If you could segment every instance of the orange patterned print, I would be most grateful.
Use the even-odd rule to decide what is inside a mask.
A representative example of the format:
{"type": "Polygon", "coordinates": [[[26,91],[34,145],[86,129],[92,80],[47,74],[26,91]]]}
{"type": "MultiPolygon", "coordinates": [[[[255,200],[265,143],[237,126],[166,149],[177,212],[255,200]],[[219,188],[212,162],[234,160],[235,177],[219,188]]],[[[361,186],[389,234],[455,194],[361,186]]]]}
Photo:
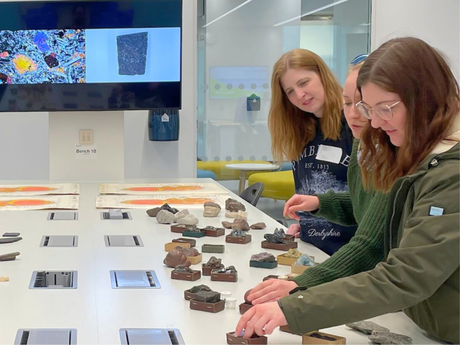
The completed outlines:
{"type": "Polygon", "coordinates": [[[40,199],[14,199],[12,200],[0,201],[0,207],[9,206],[38,206],[50,204],[53,204],[54,202],[46,200],[40,199]]]}
{"type": "Polygon", "coordinates": [[[4,187],[0,188],[0,193],[9,193],[16,192],[16,188],[15,188],[4,187]]]}
{"type": "Polygon", "coordinates": [[[185,205],[190,204],[203,204],[206,202],[211,202],[214,200],[207,198],[182,198],[184,199],[176,198],[169,198],[164,200],[152,199],[144,199],[128,200],[121,202],[125,204],[140,205],[161,205],[165,203],[172,204],[181,204],[185,205]]]}
{"type": "Polygon", "coordinates": [[[156,187],[147,187],[149,186],[143,187],[136,187],[124,188],[123,190],[131,191],[146,192],[168,191],[186,191],[199,190],[204,189],[200,186],[193,185],[189,186],[172,186],[164,185],[166,186],[156,187]]]}
{"type": "Polygon", "coordinates": [[[0,193],[6,193],[25,192],[42,192],[56,190],[56,188],[54,188],[43,186],[20,186],[22,187],[17,187],[13,188],[7,187],[0,188],[0,193]]]}

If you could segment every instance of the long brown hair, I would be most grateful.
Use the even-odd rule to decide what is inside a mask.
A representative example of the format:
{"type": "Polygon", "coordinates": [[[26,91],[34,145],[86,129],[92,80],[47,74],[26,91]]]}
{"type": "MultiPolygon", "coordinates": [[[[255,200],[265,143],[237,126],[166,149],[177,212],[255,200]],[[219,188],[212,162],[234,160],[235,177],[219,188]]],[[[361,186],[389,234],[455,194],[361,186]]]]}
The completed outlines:
{"type": "Polygon", "coordinates": [[[284,54],[274,65],[271,83],[272,94],[271,105],[268,118],[268,125],[271,135],[272,154],[275,160],[296,160],[307,143],[314,139],[316,133],[315,118],[313,114],[306,113],[292,104],[287,97],[280,83],[280,79],[288,69],[302,69],[317,72],[324,89],[325,97],[322,116],[319,120],[321,130],[325,138],[335,140],[339,139],[341,128],[342,88],[330,70],[321,58],[313,52],[303,49],[295,49],[284,54]]]}
{"type": "Polygon", "coordinates": [[[388,136],[383,130],[366,126],[362,134],[363,151],[361,156],[362,174],[365,186],[388,192],[398,178],[415,172],[419,166],[439,142],[447,136],[451,126],[459,112],[460,106],[459,86],[443,55],[425,42],[413,37],[406,37],[393,39],[383,44],[367,58],[359,73],[357,84],[360,92],[363,85],[373,83],[385,91],[398,94],[406,109],[405,137],[401,147],[395,147],[390,141],[388,136]]]}

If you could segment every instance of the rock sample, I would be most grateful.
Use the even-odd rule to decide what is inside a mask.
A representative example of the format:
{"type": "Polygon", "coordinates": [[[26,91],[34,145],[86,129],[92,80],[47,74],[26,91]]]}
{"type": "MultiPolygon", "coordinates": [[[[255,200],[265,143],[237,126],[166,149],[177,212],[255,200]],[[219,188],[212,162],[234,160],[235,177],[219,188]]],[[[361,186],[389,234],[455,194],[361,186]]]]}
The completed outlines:
{"type": "Polygon", "coordinates": [[[248,213],[240,210],[241,211],[235,212],[227,211],[225,215],[225,217],[230,218],[241,219],[245,219],[246,221],[248,217],[248,213]]]}
{"type": "Polygon", "coordinates": [[[194,271],[189,267],[183,265],[179,265],[174,268],[174,270],[175,272],[180,273],[194,273],[194,271]]]}
{"type": "Polygon", "coordinates": [[[250,259],[251,261],[264,262],[275,262],[276,260],[275,256],[272,254],[267,252],[263,252],[258,254],[253,254],[250,259]]]}
{"type": "Polygon", "coordinates": [[[259,223],[252,224],[250,227],[250,229],[254,229],[259,230],[266,228],[266,224],[263,222],[257,222],[259,223]]]}
{"type": "Polygon", "coordinates": [[[205,202],[204,205],[204,209],[203,216],[206,217],[217,217],[219,213],[221,210],[221,208],[219,204],[212,202],[205,202]]]}
{"type": "Polygon", "coordinates": [[[235,219],[232,224],[232,229],[236,229],[240,230],[249,231],[250,229],[249,225],[247,221],[243,219],[235,219]]]}
{"type": "Polygon", "coordinates": [[[132,76],[145,74],[147,56],[148,42],[148,32],[137,33],[117,36],[118,75],[125,75],[132,76]]]}
{"type": "Polygon", "coordinates": [[[392,344],[396,345],[403,344],[412,344],[412,338],[409,337],[401,334],[393,333],[386,331],[373,331],[369,338],[374,344],[383,344],[381,345],[392,344]]]}
{"type": "Polygon", "coordinates": [[[156,217],[158,213],[161,209],[160,207],[157,207],[150,209],[145,212],[151,217],[156,217]]]}
{"type": "Polygon", "coordinates": [[[185,209],[180,211],[176,213],[175,212],[174,218],[174,222],[176,222],[177,223],[179,219],[180,219],[190,214],[188,210],[189,209],[185,209]]]}
{"type": "Polygon", "coordinates": [[[389,329],[388,329],[377,324],[371,321],[361,321],[357,322],[351,323],[346,324],[346,326],[361,332],[368,335],[371,335],[373,331],[384,331],[389,332],[389,329]]]}
{"type": "Polygon", "coordinates": [[[302,254],[301,252],[294,248],[293,249],[289,249],[287,253],[286,253],[283,255],[287,258],[299,258],[302,254]]]}
{"type": "Polygon", "coordinates": [[[191,293],[195,293],[207,291],[213,291],[206,285],[202,284],[193,287],[185,291],[187,291],[191,293]]]}
{"type": "Polygon", "coordinates": [[[184,254],[182,250],[177,250],[175,249],[168,253],[165,258],[163,262],[167,267],[174,268],[179,265],[183,265],[189,267],[191,264],[190,260],[188,260],[187,256],[184,254]]]}
{"type": "Polygon", "coordinates": [[[232,229],[232,223],[228,221],[222,221],[222,226],[227,229],[232,229]]]}
{"type": "Polygon", "coordinates": [[[207,268],[216,269],[221,269],[225,267],[222,263],[221,261],[222,259],[212,256],[208,261],[208,262],[203,264],[202,266],[207,268]]]}
{"type": "Polygon", "coordinates": [[[174,214],[166,210],[160,210],[157,214],[156,218],[158,223],[163,224],[170,224],[174,222],[174,214]]]}
{"type": "Polygon", "coordinates": [[[282,238],[278,236],[275,234],[264,234],[264,237],[268,243],[276,243],[283,244],[287,242],[282,238]]]}
{"type": "Polygon", "coordinates": [[[244,230],[236,229],[232,231],[228,236],[235,237],[246,237],[247,235],[245,231],[244,230]]]}
{"type": "Polygon", "coordinates": [[[303,266],[307,266],[312,267],[316,265],[315,261],[308,255],[306,254],[302,254],[297,260],[294,264],[294,265],[303,266]]]}
{"type": "Polygon", "coordinates": [[[230,267],[219,269],[213,270],[212,274],[213,273],[224,274],[232,274],[237,273],[236,268],[233,266],[228,266],[230,267]]]}
{"type": "Polygon", "coordinates": [[[194,225],[198,224],[199,220],[197,217],[191,214],[187,214],[189,215],[186,215],[177,220],[178,225],[179,224],[186,225],[194,225]]]}
{"type": "Polygon", "coordinates": [[[225,209],[231,212],[246,211],[245,206],[237,200],[229,198],[225,202],[225,209]]]}
{"type": "Polygon", "coordinates": [[[201,302],[212,303],[216,303],[220,301],[221,299],[220,293],[215,291],[199,291],[195,293],[194,301],[195,300],[201,302]]]}

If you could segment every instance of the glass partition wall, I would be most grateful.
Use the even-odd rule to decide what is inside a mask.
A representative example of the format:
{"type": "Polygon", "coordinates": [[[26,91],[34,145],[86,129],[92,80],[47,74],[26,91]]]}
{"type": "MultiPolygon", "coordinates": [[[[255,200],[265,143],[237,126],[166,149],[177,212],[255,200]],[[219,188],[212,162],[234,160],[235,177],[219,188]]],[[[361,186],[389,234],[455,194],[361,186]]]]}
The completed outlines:
{"type": "Polygon", "coordinates": [[[251,161],[268,161],[272,160],[270,138],[267,123],[271,95],[270,84],[272,66],[283,53],[295,48],[305,48],[313,51],[322,57],[342,84],[345,80],[349,62],[357,55],[370,52],[370,0],[199,0],[198,23],[198,99],[197,126],[198,130],[197,153],[199,160],[222,162],[250,160],[251,161]]]}

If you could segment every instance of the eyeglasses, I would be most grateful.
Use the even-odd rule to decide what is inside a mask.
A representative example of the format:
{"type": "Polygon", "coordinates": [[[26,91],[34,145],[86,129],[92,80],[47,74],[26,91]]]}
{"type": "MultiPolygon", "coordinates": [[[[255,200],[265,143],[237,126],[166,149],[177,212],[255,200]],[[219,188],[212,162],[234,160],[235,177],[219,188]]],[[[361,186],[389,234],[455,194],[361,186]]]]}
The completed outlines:
{"type": "Polygon", "coordinates": [[[357,103],[356,104],[357,109],[358,108],[362,115],[368,119],[372,119],[372,111],[376,114],[382,119],[387,121],[392,119],[393,115],[392,110],[392,108],[399,104],[402,101],[398,101],[390,105],[380,105],[373,108],[370,107],[361,101],[357,103]]]}
{"type": "Polygon", "coordinates": [[[365,60],[368,56],[368,54],[361,54],[359,55],[354,58],[353,59],[350,63],[353,67],[354,66],[365,60]]]}

